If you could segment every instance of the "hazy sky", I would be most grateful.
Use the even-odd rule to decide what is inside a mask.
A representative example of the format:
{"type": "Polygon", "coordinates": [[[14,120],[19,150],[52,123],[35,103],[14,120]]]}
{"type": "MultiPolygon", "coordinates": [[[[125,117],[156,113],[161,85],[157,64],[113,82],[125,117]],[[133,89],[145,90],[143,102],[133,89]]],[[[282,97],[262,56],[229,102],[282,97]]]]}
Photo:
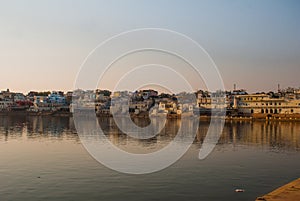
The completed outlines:
{"type": "Polygon", "coordinates": [[[0,90],[8,88],[15,91],[27,92],[31,90],[72,90],[80,66],[89,52],[101,42],[114,35],[131,29],[151,27],[171,29],[182,33],[194,39],[208,52],[217,65],[224,80],[226,89],[232,89],[235,82],[239,88],[246,88],[249,92],[276,90],[278,82],[283,87],[291,86],[300,88],[300,1],[294,0],[241,0],[199,1],[152,0],[144,1],[140,0],[98,1],[67,1],[57,0],[15,1],[1,1],[0,12],[0,63],[1,69],[0,90]]]}

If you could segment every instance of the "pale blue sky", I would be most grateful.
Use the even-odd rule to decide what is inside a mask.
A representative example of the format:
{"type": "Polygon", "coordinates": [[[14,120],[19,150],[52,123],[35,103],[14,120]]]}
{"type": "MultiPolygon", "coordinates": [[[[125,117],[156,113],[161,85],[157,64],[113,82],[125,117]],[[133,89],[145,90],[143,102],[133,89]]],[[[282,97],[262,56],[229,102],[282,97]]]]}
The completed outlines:
{"type": "Polygon", "coordinates": [[[250,92],[276,90],[278,82],[283,87],[291,86],[300,88],[300,1],[294,0],[242,0],[196,1],[153,0],[143,1],[139,0],[99,1],[62,1],[56,0],[30,1],[0,1],[0,63],[1,69],[0,90],[8,88],[12,90],[26,92],[30,90],[71,90],[80,66],[88,53],[104,40],[118,33],[132,29],[149,27],[164,28],[180,32],[192,38],[205,48],[219,68],[227,89],[232,89],[233,83],[236,83],[238,87],[245,88],[250,92]]]}

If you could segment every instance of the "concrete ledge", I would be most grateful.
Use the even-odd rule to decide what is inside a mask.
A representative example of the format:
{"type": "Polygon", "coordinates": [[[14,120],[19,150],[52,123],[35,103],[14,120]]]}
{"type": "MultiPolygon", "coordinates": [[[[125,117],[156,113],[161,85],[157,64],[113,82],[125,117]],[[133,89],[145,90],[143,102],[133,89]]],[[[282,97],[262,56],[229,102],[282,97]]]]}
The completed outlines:
{"type": "Polygon", "coordinates": [[[295,201],[300,200],[300,178],[287,184],[275,190],[270,193],[256,199],[256,201],[295,201]]]}

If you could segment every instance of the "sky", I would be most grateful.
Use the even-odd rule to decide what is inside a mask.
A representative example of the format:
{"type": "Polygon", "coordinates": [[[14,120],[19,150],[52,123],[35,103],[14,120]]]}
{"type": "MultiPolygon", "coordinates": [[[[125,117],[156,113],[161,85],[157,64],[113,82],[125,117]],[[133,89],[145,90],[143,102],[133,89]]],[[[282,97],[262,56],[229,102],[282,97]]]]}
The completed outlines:
{"type": "Polygon", "coordinates": [[[31,90],[61,90],[65,91],[72,90],[81,65],[92,50],[105,40],[115,35],[129,30],[143,28],[158,28],[169,29],[186,35],[201,45],[209,54],[218,68],[226,89],[232,90],[234,82],[238,88],[243,88],[250,92],[277,90],[278,83],[282,88],[289,87],[300,87],[300,2],[296,0],[177,0],[128,0],[94,1],[40,0],[14,1],[0,1],[0,66],[1,70],[0,91],[8,88],[13,91],[27,92],[31,90]]]}

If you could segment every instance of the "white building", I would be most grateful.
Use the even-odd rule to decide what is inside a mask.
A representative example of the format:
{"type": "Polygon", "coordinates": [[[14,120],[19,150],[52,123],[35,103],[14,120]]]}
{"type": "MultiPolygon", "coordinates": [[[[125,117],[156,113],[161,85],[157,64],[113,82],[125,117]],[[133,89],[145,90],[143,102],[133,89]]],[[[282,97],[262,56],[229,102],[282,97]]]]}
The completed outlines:
{"type": "Polygon", "coordinates": [[[13,101],[11,100],[0,100],[0,110],[10,110],[10,109],[13,105],[13,101]]]}

